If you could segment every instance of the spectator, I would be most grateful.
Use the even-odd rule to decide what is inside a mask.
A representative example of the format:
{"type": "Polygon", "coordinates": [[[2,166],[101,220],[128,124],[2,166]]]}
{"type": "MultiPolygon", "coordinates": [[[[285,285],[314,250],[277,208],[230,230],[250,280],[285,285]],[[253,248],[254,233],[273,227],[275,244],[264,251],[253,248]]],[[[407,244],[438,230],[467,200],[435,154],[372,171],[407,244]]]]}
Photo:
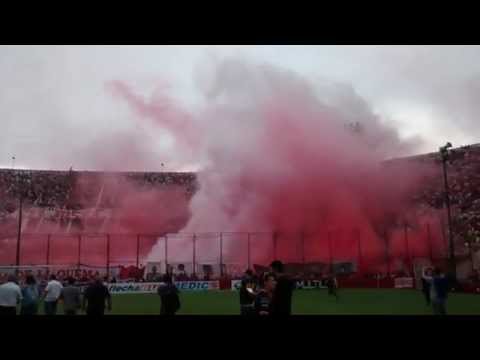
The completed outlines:
{"type": "Polygon", "coordinates": [[[446,315],[446,304],[448,292],[448,281],[443,273],[440,268],[435,268],[433,272],[432,284],[431,285],[431,301],[433,308],[434,314],[439,315],[446,315]]]}
{"type": "Polygon", "coordinates": [[[273,273],[266,273],[262,280],[263,286],[261,290],[257,293],[255,298],[254,305],[255,313],[262,316],[275,314],[274,306],[275,289],[278,284],[273,273]]]}
{"type": "Polygon", "coordinates": [[[61,283],[57,281],[56,276],[52,274],[48,283],[45,289],[44,302],[44,311],[46,315],[56,315],[57,311],[57,306],[60,295],[63,287],[61,283]]]}
{"type": "Polygon", "coordinates": [[[81,308],[80,291],[79,287],[75,286],[75,280],[72,276],[67,279],[68,285],[62,289],[60,298],[63,302],[64,314],[67,315],[76,315],[78,310],[81,308]]]}
{"type": "Polygon", "coordinates": [[[276,283],[275,290],[273,294],[272,305],[272,315],[291,315],[291,304],[293,292],[295,285],[293,281],[284,273],[284,267],[282,262],[278,260],[271,262],[271,269],[276,279],[276,283]]]}
{"type": "Polygon", "coordinates": [[[328,276],[327,281],[328,295],[331,296],[335,296],[337,302],[339,299],[337,291],[338,287],[338,282],[336,277],[335,274],[332,273],[332,274],[328,276]]]}
{"type": "Polygon", "coordinates": [[[242,278],[241,283],[240,292],[239,290],[240,301],[241,315],[250,315],[254,314],[255,310],[256,286],[253,276],[253,272],[251,270],[247,270],[244,277],[242,278]]]}
{"type": "Polygon", "coordinates": [[[105,307],[107,306],[108,311],[112,311],[112,302],[110,293],[108,289],[102,282],[101,278],[98,275],[93,282],[88,287],[85,291],[83,299],[83,304],[82,308],[85,310],[87,315],[98,316],[104,315],[105,311],[105,307]]]}
{"type": "Polygon", "coordinates": [[[161,299],[161,304],[160,315],[175,315],[181,306],[177,288],[173,283],[170,275],[167,274],[163,276],[163,282],[159,286],[157,292],[161,299]]]}
{"type": "Polygon", "coordinates": [[[25,282],[27,284],[22,289],[22,295],[21,308],[20,315],[36,315],[38,312],[38,306],[40,298],[40,294],[38,286],[37,286],[35,278],[31,275],[27,275],[25,282]]]}
{"type": "Polygon", "coordinates": [[[151,272],[147,274],[147,282],[156,282],[161,281],[161,279],[160,275],[157,271],[157,267],[155,266],[153,266],[151,272]]]}
{"type": "Polygon", "coordinates": [[[8,275],[7,282],[1,285],[0,286],[0,315],[16,315],[16,306],[20,303],[22,299],[22,295],[20,287],[17,285],[17,281],[16,276],[12,275],[8,275]]]}
{"type": "Polygon", "coordinates": [[[432,270],[429,268],[427,268],[422,275],[421,282],[422,280],[422,292],[424,295],[427,307],[431,305],[431,300],[430,295],[431,291],[432,275],[432,270]]]}

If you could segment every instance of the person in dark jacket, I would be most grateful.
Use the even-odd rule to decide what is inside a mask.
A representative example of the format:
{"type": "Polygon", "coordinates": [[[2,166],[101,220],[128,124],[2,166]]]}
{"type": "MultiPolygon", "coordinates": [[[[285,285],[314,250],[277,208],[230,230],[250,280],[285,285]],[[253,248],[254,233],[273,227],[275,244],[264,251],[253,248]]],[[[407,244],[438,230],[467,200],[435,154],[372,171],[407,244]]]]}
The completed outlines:
{"type": "Polygon", "coordinates": [[[38,312],[38,306],[40,299],[40,292],[35,279],[33,275],[27,275],[25,285],[22,289],[22,295],[23,297],[21,303],[21,308],[20,315],[36,315],[38,312]]]}
{"type": "Polygon", "coordinates": [[[293,291],[295,287],[295,285],[288,275],[284,273],[284,267],[282,262],[278,260],[271,262],[271,268],[276,280],[276,285],[273,294],[271,308],[272,315],[291,315],[291,307],[293,291]]]}
{"type": "Polygon", "coordinates": [[[277,283],[276,282],[274,273],[266,273],[263,278],[262,282],[263,286],[261,290],[256,294],[254,305],[255,313],[257,315],[263,316],[274,315],[273,310],[273,306],[274,294],[277,283]]]}
{"type": "Polygon", "coordinates": [[[329,296],[334,296],[336,299],[337,302],[339,300],[338,291],[338,282],[336,278],[335,274],[330,274],[327,279],[327,283],[328,293],[329,296]]]}
{"type": "Polygon", "coordinates": [[[255,280],[253,276],[253,272],[251,270],[247,270],[244,277],[242,278],[241,285],[239,293],[240,299],[240,303],[241,315],[250,315],[254,314],[254,304],[256,296],[256,291],[255,293],[256,287],[255,280]]]}
{"type": "Polygon", "coordinates": [[[432,271],[429,267],[428,269],[426,269],[423,275],[421,280],[422,282],[422,292],[424,295],[427,307],[431,305],[430,293],[431,289],[430,290],[432,279],[432,271]]]}
{"type": "Polygon", "coordinates": [[[160,315],[175,315],[180,308],[180,301],[178,293],[178,290],[174,284],[173,284],[171,276],[167,274],[163,276],[163,282],[158,286],[157,292],[161,299],[161,304],[160,315]]]}
{"type": "Polygon", "coordinates": [[[446,315],[446,304],[448,293],[449,288],[449,284],[447,279],[440,268],[435,268],[433,272],[433,276],[431,286],[431,301],[434,313],[434,314],[439,315],[446,315]]]}
{"type": "Polygon", "coordinates": [[[67,279],[67,286],[64,287],[60,296],[60,298],[63,302],[64,314],[72,316],[77,314],[77,312],[81,307],[81,295],[80,288],[75,285],[75,280],[72,276],[67,279]]]}
{"type": "Polygon", "coordinates": [[[112,304],[111,297],[110,293],[108,289],[103,283],[99,275],[97,275],[91,285],[88,286],[84,293],[82,309],[85,310],[87,315],[100,316],[104,315],[105,311],[106,306],[110,312],[112,309],[112,304]]]}

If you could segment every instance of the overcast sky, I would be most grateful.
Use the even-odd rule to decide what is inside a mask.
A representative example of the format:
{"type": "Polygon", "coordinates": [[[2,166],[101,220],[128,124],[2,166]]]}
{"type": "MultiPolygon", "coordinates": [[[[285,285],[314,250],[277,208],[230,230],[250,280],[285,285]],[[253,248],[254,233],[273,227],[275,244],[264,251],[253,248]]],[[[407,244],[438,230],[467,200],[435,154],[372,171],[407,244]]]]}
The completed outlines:
{"type": "MultiPolygon", "coordinates": [[[[326,79],[351,85],[357,94],[365,99],[377,114],[397,128],[402,137],[408,138],[418,136],[423,139],[422,151],[433,151],[448,140],[456,146],[480,142],[480,131],[477,125],[480,113],[480,47],[475,46],[195,46],[0,46],[0,120],[2,124],[0,139],[0,167],[12,167],[12,156],[16,157],[15,167],[58,169],[94,169],[96,162],[80,155],[88,147],[101,151],[102,146],[109,146],[103,139],[123,138],[126,142],[143,143],[137,150],[143,156],[161,160],[163,151],[167,150],[168,138],[160,141],[155,134],[139,126],[127,105],[114,98],[105,86],[111,80],[121,80],[131,84],[138,92],[148,94],[160,83],[167,87],[176,99],[187,105],[200,103],[201,72],[226,57],[235,56],[262,64],[267,63],[299,73],[314,83],[318,79],[326,79]]],[[[181,167],[169,165],[176,171],[181,167]]]]}

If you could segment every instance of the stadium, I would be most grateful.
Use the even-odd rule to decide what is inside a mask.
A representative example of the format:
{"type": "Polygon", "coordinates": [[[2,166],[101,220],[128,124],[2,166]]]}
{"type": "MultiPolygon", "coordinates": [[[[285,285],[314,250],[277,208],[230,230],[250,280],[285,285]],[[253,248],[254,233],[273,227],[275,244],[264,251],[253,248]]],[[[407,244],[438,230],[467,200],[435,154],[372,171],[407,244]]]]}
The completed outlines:
{"type": "MultiPolygon", "coordinates": [[[[113,297],[113,314],[158,315],[159,305],[157,290],[164,274],[170,274],[179,291],[182,304],[179,314],[196,315],[239,315],[238,292],[247,268],[258,274],[269,273],[271,261],[280,260],[296,288],[293,295],[292,314],[340,314],[421,315],[433,313],[424,303],[421,290],[425,268],[441,268],[456,280],[449,296],[448,314],[479,315],[480,276],[478,269],[480,242],[480,143],[454,147],[449,143],[435,151],[400,157],[391,149],[404,144],[370,113],[358,122],[334,107],[321,107],[291,79],[275,73],[278,82],[296,96],[285,95],[281,90],[261,105],[246,103],[244,113],[231,105],[210,109],[207,117],[215,125],[203,127],[176,108],[166,115],[156,102],[148,102],[123,83],[113,83],[113,92],[140,118],[153,118],[156,127],[170,131],[187,155],[203,153],[211,163],[200,171],[162,171],[133,171],[38,170],[35,166],[0,168],[0,283],[6,283],[8,275],[15,274],[21,282],[32,273],[43,288],[53,273],[61,282],[72,276],[82,289],[95,277],[101,276],[113,297]],[[264,125],[260,128],[247,122],[234,128],[248,140],[237,139],[222,129],[221,119],[242,117],[246,114],[264,125]],[[327,297],[327,278],[333,274],[338,282],[340,301],[327,297]]],[[[263,77],[252,70],[251,78],[263,77]]],[[[116,168],[123,168],[120,156],[116,168]]]]}

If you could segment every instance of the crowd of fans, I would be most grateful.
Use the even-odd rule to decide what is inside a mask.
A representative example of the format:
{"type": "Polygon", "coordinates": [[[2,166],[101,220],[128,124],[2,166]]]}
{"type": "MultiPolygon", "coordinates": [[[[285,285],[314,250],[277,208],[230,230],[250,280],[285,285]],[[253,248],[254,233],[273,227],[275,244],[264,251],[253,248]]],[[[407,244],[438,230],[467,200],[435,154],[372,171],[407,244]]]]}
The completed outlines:
{"type": "MultiPolygon", "coordinates": [[[[472,145],[463,147],[450,151],[447,162],[447,167],[449,186],[449,195],[452,212],[453,222],[453,232],[456,236],[456,242],[457,246],[462,246],[466,242],[470,242],[475,244],[480,242],[480,145],[472,145]]],[[[414,194],[413,198],[419,206],[425,208],[442,209],[445,205],[445,192],[443,174],[441,166],[442,159],[440,154],[434,153],[417,159],[424,162],[429,162],[437,165],[438,172],[434,174],[425,181],[426,186],[416,194],[414,194]]]]}
{"type": "Polygon", "coordinates": [[[47,281],[31,273],[29,273],[20,278],[14,274],[8,274],[5,282],[0,285],[0,315],[16,315],[18,305],[20,308],[20,315],[38,315],[40,306],[43,301],[43,306],[44,314],[49,316],[56,315],[59,302],[63,303],[63,311],[65,315],[75,315],[81,311],[85,311],[87,315],[104,315],[106,307],[110,312],[112,309],[112,302],[110,293],[106,285],[105,280],[98,276],[83,283],[79,283],[75,278],[71,277],[64,279],[57,279],[57,275],[50,274],[47,281]]]}
{"type": "MultiPolygon", "coordinates": [[[[0,175],[0,232],[5,232],[7,220],[11,222],[11,231],[16,231],[15,225],[20,194],[23,194],[25,216],[59,222],[81,228],[86,214],[98,214],[101,209],[114,207],[117,194],[114,189],[121,188],[110,184],[125,182],[129,182],[143,188],[177,186],[183,187],[187,196],[192,196],[198,186],[195,173],[148,172],[108,173],[65,171],[37,171],[2,169],[0,175]],[[97,209],[90,213],[89,209],[97,209]]],[[[450,150],[447,166],[455,239],[457,246],[462,248],[467,241],[475,251],[480,244],[480,144],[450,150]]],[[[434,170],[423,183],[421,189],[411,196],[419,209],[442,209],[445,204],[443,177],[440,153],[433,153],[407,159],[433,165],[434,170]]],[[[195,279],[184,274],[185,279],[195,279]]]]}
{"type": "Polygon", "coordinates": [[[133,181],[146,187],[163,186],[167,187],[173,185],[180,186],[184,187],[187,195],[193,195],[197,187],[196,180],[196,173],[186,173],[164,172],[159,173],[157,172],[145,172],[143,173],[127,173],[126,178],[133,181]]]}
{"type": "Polygon", "coordinates": [[[190,199],[197,187],[195,173],[117,173],[106,176],[102,173],[90,172],[58,171],[37,171],[2,169],[0,173],[0,222],[14,216],[19,206],[19,200],[22,194],[24,207],[32,217],[40,217],[40,211],[47,219],[65,221],[73,220],[80,221],[82,210],[94,208],[101,209],[110,209],[116,207],[117,189],[122,187],[114,186],[126,181],[134,182],[140,188],[157,187],[177,185],[184,188],[186,196],[190,199]]]}

